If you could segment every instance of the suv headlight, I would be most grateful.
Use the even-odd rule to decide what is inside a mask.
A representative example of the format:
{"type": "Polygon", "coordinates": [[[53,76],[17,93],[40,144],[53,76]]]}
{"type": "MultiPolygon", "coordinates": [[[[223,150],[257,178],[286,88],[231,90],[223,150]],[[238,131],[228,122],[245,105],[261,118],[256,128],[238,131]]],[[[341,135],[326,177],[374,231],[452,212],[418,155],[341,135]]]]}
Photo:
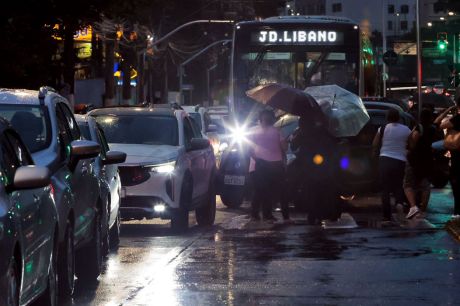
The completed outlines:
{"type": "Polygon", "coordinates": [[[171,173],[174,171],[175,167],[176,161],[170,161],[172,162],[162,163],[163,164],[150,165],[144,166],[147,168],[148,168],[150,172],[163,173],[171,173]]]}

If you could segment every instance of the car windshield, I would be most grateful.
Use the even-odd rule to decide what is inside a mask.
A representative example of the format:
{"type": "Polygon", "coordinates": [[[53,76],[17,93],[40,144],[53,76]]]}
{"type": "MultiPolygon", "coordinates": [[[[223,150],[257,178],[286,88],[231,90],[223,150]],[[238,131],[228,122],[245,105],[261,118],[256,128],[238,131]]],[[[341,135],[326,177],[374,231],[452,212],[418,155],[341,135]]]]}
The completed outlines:
{"type": "Polygon", "coordinates": [[[165,145],[178,146],[178,132],[177,121],[175,117],[165,116],[148,116],[140,115],[142,116],[122,115],[119,116],[109,115],[96,116],[97,123],[99,123],[105,134],[106,138],[109,143],[139,144],[158,145],[165,145]]]}
{"type": "Polygon", "coordinates": [[[4,104],[0,104],[0,116],[1,116],[8,120],[19,134],[31,153],[37,152],[46,148],[50,145],[51,139],[51,130],[49,124],[49,117],[45,106],[32,105],[4,104]]]}

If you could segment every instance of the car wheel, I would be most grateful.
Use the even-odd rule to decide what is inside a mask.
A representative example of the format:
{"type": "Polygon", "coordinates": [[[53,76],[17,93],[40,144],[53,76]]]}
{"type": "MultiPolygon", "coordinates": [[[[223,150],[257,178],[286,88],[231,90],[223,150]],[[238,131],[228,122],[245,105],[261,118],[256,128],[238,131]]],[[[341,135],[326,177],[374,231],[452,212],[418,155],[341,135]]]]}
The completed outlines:
{"type": "Polygon", "coordinates": [[[172,213],[171,220],[171,227],[174,232],[181,232],[187,229],[189,225],[189,217],[188,208],[191,204],[193,188],[193,183],[190,177],[185,176],[182,184],[180,198],[180,206],[177,210],[172,213]]]}
{"type": "Polygon", "coordinates": [[[57,251],[56,247],[51,254],[50,268],[49,271],[46,290],[43,294],[38,301],[37,305],[41,305],[58,306],[58,292],[57,294],[58,287],[57,264],[57,251]]]}
{"type": "Polygon", "coordinates": [[[203,226],[209,226],[214,224],[216,212],[216,196],[215,191],[214,184],[211,180],[211,182],[209,185],[206,201],[203,206],[196,209],[196,218],[198,225],[203,226]]]}
{"type": "Polygon", "coordinates": [[[120,212],[118,212],[117,215],[115,223],[109,231],[109,244],[111,249],[116,249],[118,246],[120,241],[119,236],[120,238],[120,227],[121,225],[120,212]]]}
{"type": "Polygon", "coordinates": [[[58,256],[58,289],[59,297],[65,300],[69,298],[73,294],[75,282],[74,275],[75,277],[75,261],[74,238],[74,232],[73,227],[69,220],[67,220],[66,230],[64,240],[62,244],[59,249],[58,256]]]}
{"type": "Polygon", "coordinates": [[[77,277],[83,280],[91,282],[96,281],[102,270],[102,225],[101,214],[97,213],[94,220],[94,229],[93,236],[88,246],[79,251],[79,256],[77,262],[77,277]]]}
{"type": "Polygon", "coordinates": [[[235,193],[222,191],[220,195],[221,200],[224,205],[230,208],[238,208],[242,205],[244,198],[244,194],[243,192],[239,193],[237,192],[235,193]]]}
{"type": "Polygon", "coordinates": [[[7,277],[7,288],[6,299],[7,305],[10,305],[15,306],[19,305],[19,272],[15,257],[12,257],[9,264],[6,277],[7,277]]]}

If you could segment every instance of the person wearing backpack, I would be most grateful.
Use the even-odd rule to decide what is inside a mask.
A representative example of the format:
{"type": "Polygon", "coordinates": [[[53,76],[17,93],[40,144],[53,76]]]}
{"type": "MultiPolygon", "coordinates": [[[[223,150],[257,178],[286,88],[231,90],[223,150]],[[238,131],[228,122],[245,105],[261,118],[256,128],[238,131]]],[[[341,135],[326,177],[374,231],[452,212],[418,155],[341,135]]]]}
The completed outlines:
{"type": "Polygon", "coordinates": [[[431,145],[435,140],[437,131],[432,121],[432,112],[428,109],[423,109],[420,115],[420,123],[414,128],[409,137],[408,142],[408,147],[407,162],[405,170],[404,183],[404,189],[410,208],[406,218],[411,219],[421,211],[426,211],[430,196],[431,186],[429,178],[433,167],[433,153],[431,145]],[[420,209],[417,205],[418,197],[420,200],[420,209]]]}
{"type": "Polygon", "coordinates": [[[404,200],[403,180],[405,172],[407,140],[412,131],[406,126],[399,123],[400,117],[399,112],[394,109],[388,110],[386,118],[388,123],[380,128],[374,138],[373,143],[374,148],[380,147],[379,160],[379,171],[382,188],[382,200],[383,220],[382,225],[392,225],[391,214],[390,194],[393,193],[396,204],[403,204],[404,200]]]}

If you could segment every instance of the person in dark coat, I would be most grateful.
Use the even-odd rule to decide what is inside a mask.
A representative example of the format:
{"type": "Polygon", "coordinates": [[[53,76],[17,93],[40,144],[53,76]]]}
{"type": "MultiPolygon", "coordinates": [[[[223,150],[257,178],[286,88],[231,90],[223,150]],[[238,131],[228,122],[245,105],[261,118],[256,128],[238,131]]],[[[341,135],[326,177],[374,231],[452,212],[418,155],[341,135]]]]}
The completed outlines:
{"type": "Polygon", "coordinates": [[[299,119],[299,128],[294,134],[291,143],[292,150],[297,151],[296,156],[296,162],[300,172],[298,176],[302,181],[303,200],[310,224],[314,224],[325,219],[335,220],[339,218],[340,214],[337,183],[334,178],[337,174],[338,168],[338,159],[336,155],[338,151],[336,139],[329,134],[323,122],[316,116],[309,115],[303,116],[299,119]]]}

